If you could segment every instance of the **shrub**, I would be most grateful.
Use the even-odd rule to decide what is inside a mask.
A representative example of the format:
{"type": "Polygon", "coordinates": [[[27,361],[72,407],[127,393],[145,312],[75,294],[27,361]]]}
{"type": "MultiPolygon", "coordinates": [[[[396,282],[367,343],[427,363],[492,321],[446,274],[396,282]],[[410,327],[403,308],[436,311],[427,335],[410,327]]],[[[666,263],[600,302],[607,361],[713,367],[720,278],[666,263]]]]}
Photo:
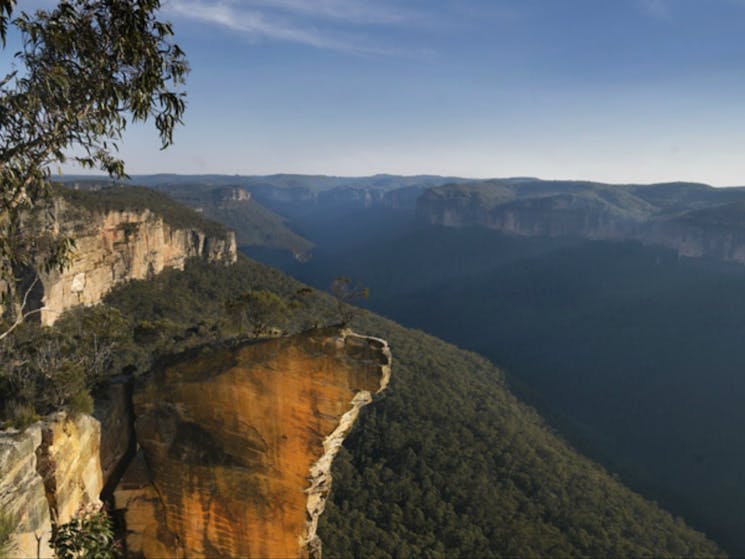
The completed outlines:
{"type": "Polygon", "coordinates": [[[68,523],[53,527],[53,533],[50,543],[58,559],[113,559],[120,556],[120,547],[114,536],[112,522],[104,510],[97,506],[90,506],[80,510],[68,523]]]}
{"type": "Polygon", "coordinates": [[[92,395],[86,390],[84,390],[79,392],[70,398],[68,404],[68,409],[73,415],[84,414],[93,414],[94,402],[92,395]]]}
{"type": "Polygon", "coordinates": [[[22,403],[13,401],[8,404],[7,414],[10,423],[13,427],[22,431],[31,424],[40,419],[33,404],[29,403],[22,403]]]}

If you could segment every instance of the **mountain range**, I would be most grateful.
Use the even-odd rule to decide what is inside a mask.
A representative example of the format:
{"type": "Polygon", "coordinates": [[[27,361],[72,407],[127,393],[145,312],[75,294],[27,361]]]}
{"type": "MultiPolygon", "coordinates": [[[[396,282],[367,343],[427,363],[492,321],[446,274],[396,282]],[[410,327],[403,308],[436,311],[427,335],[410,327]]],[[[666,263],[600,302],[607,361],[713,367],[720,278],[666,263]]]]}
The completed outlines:
{"type": "Polygon", "coordinates": [[[261,188],[261,203],[285,218],[288,227],[314,244],[311,258],[303,262],[266,247],[244,247],[245,252],[320,288],[327,288],[335,276],[346,275],[371,288],[370,308],[407,326],[419,328],[488,357],[506,370],[511,387],[536,407],[574,445],[615,472],[631,486],[688,519],[734,553],[745,553],[744,527],[739,512],[745,505],[740,473],[745,469],[745,444],[738,428],[745,420],[739,404],[745,397],[745,384],[740,375],[745,363],[740,341],[745,337],[745,272],[742,267],[745,226],[745,189],[720,189],[700,184],[613,185],[574,181],[545,181],[529,178],[477,181],[442,179],[443,184],[386,181],[387,188],[368,204],[369,182],[334,181],[333,197],[321,198],[295,176],[291,197],[286,196],[285,180],[261,188]],[[406,204],[386,203],[406,192],[406,204]]]}
{"type": "MultiPolygon", "coordinates": [[[[133,177],[137,181],[168,193],[219,222],[253,227],[260,231],[250,242],[238,242],[244,252],[324,290],[336,276],[347,275],[372,289],[368,307],[407,326],[416,327],[486,356],[505,370],[508,386],[537,409],[573,446],[595,459],[636,490],[685,518],[735,554],[745,553],[744,527],[739,512],[745,504],[740,475],[745,469],[745,443],[740,434],[745,386],[739,373],[745,364],[740,342],[745,334],[745,267],[745,188],[720,189],[701,184],[612,185],[578,181],[544,181],[527,177],[481,181],[443,177],[375,177],[351,178],[278,175],[269,177],[193,176],[133,177]],[[249,201],[277,219],[255,220],[245,207],[249,201]]],[[[369,459],[363,452],[354,455],[359,467],[369,459]]],[[[354,545],[341,537],[337,545],[354,545]]]]}

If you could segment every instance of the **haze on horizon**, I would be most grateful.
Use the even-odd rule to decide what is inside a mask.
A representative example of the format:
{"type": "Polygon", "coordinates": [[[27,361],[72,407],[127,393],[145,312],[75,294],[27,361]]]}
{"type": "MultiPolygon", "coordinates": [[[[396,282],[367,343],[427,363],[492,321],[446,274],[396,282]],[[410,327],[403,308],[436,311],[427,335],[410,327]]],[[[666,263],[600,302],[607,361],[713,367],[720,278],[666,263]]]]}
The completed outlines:
{"type": "MultiPolygon", "coordinates": [[[[150,128],[131,129],[121,151],[131,175],[164,172],[246,174],[299,173],[359,176],[379,173],[444,175],[474,177],[537,176],[549,179],[585,179],[617,183],[686,180],[721,185],[745,185],[745,0],[563,0],[468,0],[164,0],[164,8],[192,65],[186,125],[176,132],[176,145],[162,153],[150,128]]],[[[49,6],[52,0],[20,0],[20,9],[49,6]]]]}

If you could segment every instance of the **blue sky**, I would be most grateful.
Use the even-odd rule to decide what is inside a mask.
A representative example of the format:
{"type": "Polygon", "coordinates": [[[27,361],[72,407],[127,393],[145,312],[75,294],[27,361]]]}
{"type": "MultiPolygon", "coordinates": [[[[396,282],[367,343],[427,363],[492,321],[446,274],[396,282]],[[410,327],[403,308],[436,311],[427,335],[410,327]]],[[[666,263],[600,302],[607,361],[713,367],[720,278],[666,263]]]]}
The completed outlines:
{"type": "MultiPolygon", "coordinates": [[[[156,136],[151,129],[132,129],[121,150],[131,173],[157,172],[255,174],[289,172],[358,175],[378,173],[430,173],[482,177],[527,175],[554,178],[598,179],[612,182],[692,180],[721,185],[745,184],[745,0],[164,0],[164,10],[192,64],[186,126],[177,131],[175,147],[160,153],[156,136]]],[[[43,4],[44,0],[20,0],[21,7],[43,4]]]]}

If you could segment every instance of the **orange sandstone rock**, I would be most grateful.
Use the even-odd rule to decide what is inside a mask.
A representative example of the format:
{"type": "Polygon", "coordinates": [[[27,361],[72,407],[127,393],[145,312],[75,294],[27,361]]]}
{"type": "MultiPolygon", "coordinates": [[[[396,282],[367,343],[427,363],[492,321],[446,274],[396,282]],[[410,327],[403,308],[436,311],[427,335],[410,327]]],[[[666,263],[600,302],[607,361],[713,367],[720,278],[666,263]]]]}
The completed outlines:
{"type": "Polygon", "coordinates": [[[330,464],[361,407],[371,400],[371,394],[384,389],[390,372],[390,353],[384,341],[328,329],[187,356],[152,375],[135,393],[136,434],[143,451],[125,475],[116,492],[117,508],[127,508],[128,551],[150,557],[303,557],[320,555],[320,544],[314,531],[330,487],[330,464]]]}

